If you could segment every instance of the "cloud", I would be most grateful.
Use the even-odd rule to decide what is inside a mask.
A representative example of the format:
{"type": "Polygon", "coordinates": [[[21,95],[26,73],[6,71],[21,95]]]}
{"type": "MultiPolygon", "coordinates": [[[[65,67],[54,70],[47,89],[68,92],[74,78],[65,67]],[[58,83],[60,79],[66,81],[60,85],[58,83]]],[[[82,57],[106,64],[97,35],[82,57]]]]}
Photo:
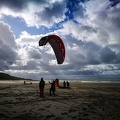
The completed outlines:
{"type": "Polygon", "coordinates": [[[16,52],[17,50],[17,46],[15,42],[15,39],[11,30],[10,31],[10,27],[6,24],[2,22],[0,22],[0,70],[2,70],[9,69],[10,65],[12,65],[18,57],[16,52]]]}
{"type": "Polygon", "coordinates": [[[17,47],[15,42],[15,38],[12,31],[11,30],[9,25],[4,23],[5,22],[0,22],[0,36],[1,40],[3,43],[4,44],[11,47],[11,49],[16,49],[17,47]]]}
{"type": "Polygon", "coordinates": [[[117,57],[115,53],[115,51],[114,53],[111,49],[107,48],[103,48],[100,53],[101,58],[102,62],[107,63],[114,63],[117,57]]]}
{"type": "MultiPolygon", "coordinates": [[[[120,55],[119,57],[120,45],[118,40],[115,40],[119,37],[118,30],[117,32],[113,32],[108,29],[104,28],[106,29],[106,33],[105,31],[99,32],[103,27],[103,26],[99,26],[99,25],[93,22],[93,26],[90,24],[79,24],[75,22],[72,20],[69,21],[63,24],[63,28],[55,32],[55,34],[59,34],[63,39],[66,47],[66,58],[65,62],[67,63],[66,68],[68,69],[63,69],[67,71],[66,73],[64,70],[64,74],[70,74],[70,76],[74,76],[76,72],[76,75],[78,78],[83,75],[79,73],[85,73],[87,76],[90,72],[90,74],[95,76],[101,76],[105,74],[106,72],[106,76],[112,74],[118,76],[118,74],[114,74],[114,71],[113,66],[119,65],[120,55]],[[112,40],[111,35],[111,34],[114,35],[114,40],[112,40]],[[100,27],[99,28],[93,27],[97,25],[98,26],[100,27]],[[108,64],[113,67],[108,67],[108,65],[106,64],[108,64]],[[113,70],[113,73],[111,73],[111,70],[113,70]],[[93,73],[95,73],[96,74],[91,74],[93,73]],[[71,66],[73,67],[68,67],[71,66]],[[116,38],[115,36],[116,34],[116,38]],[[105,42],[104,40],[105,38],[105,42]]],[[[117,27],[111,20],[112,26],[110,26],[111,30],[113,25],[117,27]]],[[[103,21],[102,22],[104,25],[103,21]]]]}
{"type": "Polygon", "coordinates": [[[120,3],[113,4],[113,2],[108,0],[105,1],[101,0],[96,0],[88,1],[81,3],[75,4],[75,8],[72,8],[68,10],[66,8],[66,4],[64,0],[59,1],[55,0],[51,0],[52,4],[48,1],[39,1],[35,0],[34,2],[30,1],[21,1],[17,7],[18,3],[16,0],[14,1],[16,2],[12,4],[13,1],[9,2],[6,4],[6,0],[1,4],[1,15],[6,16],[4,15],[9,15],[15,17],[19,17],[29,26],[34,26],[39,27],[43,25],[49,27],[55,24],[55,23],[59,23],[62,27],[57,30],[55,30],[46,34],[32,35],[26,31],[22,31],[20,35],[16,40],[13,33],[8,25],[2,22],[0,25],[0,40],[1,44],[0,51],[5,54],[0,54],[0,58],[1,70],[6,70],[11,73],[15,74],[18,76],[28,78],[39,79],[41,76],[47,79],[51,79],[56,77],[61,79],[68,78],[73,78],[71,79],[89,77],[112,76],[117,76],[120,72],[120,65],[119,67],[120,59],[120,33],[119,35],[120,27],[120,3]],[[66,51],[66,55],[65,62],[61,65],[57,65],[56,59],[53,50],[49,44],[43,47],[39,47],[38,43],[40,38],[49,34],[55,34],[60,36],[63,40],[65,45],[66,51]],[[68,19],[65,21],[64,20],[68,13],[69,10],[69,15],[74,15],[70,18],[74,19],[68,19]],[[64,21],[60,24],[61,21],[64,21]]]}
{"type": "Polygon", "coordinates": [[[84,4],[82,4],[83,10],[84,8],[84,13],[82,17],[79,15],[79,11],[75,12],[74,15],[76,21],[82,25],[80,26],[87,26],[91,28],[96,31],[91,32],[91,34],[88,34],[89,38],[87,38],[88,40],[93,41],[97,44],[103,45],[107,46],[105,45],[116,43],[114,44],[119,44],[120,34],[118,33],[120,29],[119,25],[120,26],[118,21],[120,20],[120,3],[116,4],[116,6],[112,7],[111,6],[111,2],[109,0],[105,1],[99,0],[100,1],[94,0],[90,1],[89,1],[84,4]],[[94,7],[97,6],[97,7],[95,10],[94,7]]]}
{"type": "Polygon", "coordinates": [[[33,0],[35,1],[31,0],[26,0],[28,1],[24,0],[13,0],[15,1],[11,0],[7,1],[9,0],[1,0],[0,3],[1,8],[2,7],[6,6],[11,9],[20,11],[20,10],[25,8],[27,5],[27,4],[31,3],[35,3],[38,4],[36,3],[40,4],[38,3],[43,4],[46,2],[43,0],[38,1],[40,0],[33,0]]]}
{"type": "MultiPolygon", "coordinates": [[[[76,39],[74,36],[70,35],[64,35],[63,30],[59,30],[55,32],[60,35],[64,42],[66,49],[66,57],[65,61],[63,65],[57,65],[55,56],[50,45],[48,44],[44,47],[39,47],[38,45],[39,39],[44,35],[31,35],[24,31],[18,39],[16,39],[16,42],[18,46],[19,50],[18,49],[19,58],[10,68],[8,71],[9,72],[13,71],[12,72],[16,74],[18,76],[28,78],[31,76],[31,78],[35,79],[39,79],[40,75],[46,79],[54,78],[56,77],[60,79],[67,78],[81,78],[93,76],[95,77],[100,76],[105,74],[110,74],[112,70],[116,70],[120,68],[118,66],[117,68],[117,64],[120,59],[120,54],[115,52],[111,49],[107,47],[103,47],[94,43],[95,42],[88,42],[81,40],[76,39]],[[50,63],[54,60],[53,64],[50,63]],[[116,64],[116,68],[115,68],[114,64],[116,64]],[[108,67],[107,63],[108,64],[110,65],[108,67]]],[[[114,73],[115,72],[111,73],[114,74],[114,73]]]]}
{"type": "Polygon", "coordinates": [[[64,14],[66,10],[65,5],[65,4],[64,0],[57,1],[55,0],[50,1],[50,2],[46,0],[44,1],[45,0],[40,1],[36,0],[32,1],[34,0],[25,1],[23,0],[19,1],[17,0],[11,1],[13,0],[8,1],[6,0],[4,1],[0,1],[1,3],[1,7],[0,11],[1,15],[9,15],[14,17],[18,17],[22,19],[27,25],[27,26],[31,27],[36,26],[38,28],[42,26],[44,26],[48,27],[52,26],[56,23],[58,23],[66,18],[64,14]]]}

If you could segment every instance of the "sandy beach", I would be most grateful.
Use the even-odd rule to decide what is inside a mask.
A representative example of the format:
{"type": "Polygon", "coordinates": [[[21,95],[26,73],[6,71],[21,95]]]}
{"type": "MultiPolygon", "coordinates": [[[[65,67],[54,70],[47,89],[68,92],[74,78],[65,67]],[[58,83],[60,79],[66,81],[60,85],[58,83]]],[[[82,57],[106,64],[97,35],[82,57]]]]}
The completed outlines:
{"type": "MultiPolygon", "coordinates": [[[[71,88],[72,89],[64,89],[56,88],[56,95],[54,96],[50,96],[49,94],[49,90],[50,86],[48,82],[46,82],[45,89],[45,95],[44,99],[39,97],[38,81],[27,81],[27,84],[24,85],[22,80],[20,81],[0,81],[0,120],[4,120],[6,119],[11,120],[15,119],[22,120],[26,119],[27,120],[68,120],[119,120],[120,118],[120,84],[114,83],[88,83],[74,82],[70,82],[71,88]],[[31,82],[32,84],[29,83],[31,82]]],[[[62,81],[60,84],[62,85],[62,81]]]]}

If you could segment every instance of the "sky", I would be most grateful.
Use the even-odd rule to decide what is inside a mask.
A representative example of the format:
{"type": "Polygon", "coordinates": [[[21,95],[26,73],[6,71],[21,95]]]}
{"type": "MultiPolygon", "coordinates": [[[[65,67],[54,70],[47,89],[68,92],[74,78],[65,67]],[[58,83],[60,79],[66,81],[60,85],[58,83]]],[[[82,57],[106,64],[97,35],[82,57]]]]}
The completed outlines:
{"type": "Polygon", "coordinates": [[[14,76],[37,80],[38,80],[42,77],[45,79],[56,79],[54,78],[63,79],[75,79],[98,78],[120,78],[120,0],[0,0],[0,72],[4,72],[14,76]],[[65,60],[63,64],[57,64],[54,52],[49,44],[40,47],[38,43],[41,38],[45,36],[50,34],[54,34],[60,36],[64,43],[66,51],[66,55],[65,60]]]}

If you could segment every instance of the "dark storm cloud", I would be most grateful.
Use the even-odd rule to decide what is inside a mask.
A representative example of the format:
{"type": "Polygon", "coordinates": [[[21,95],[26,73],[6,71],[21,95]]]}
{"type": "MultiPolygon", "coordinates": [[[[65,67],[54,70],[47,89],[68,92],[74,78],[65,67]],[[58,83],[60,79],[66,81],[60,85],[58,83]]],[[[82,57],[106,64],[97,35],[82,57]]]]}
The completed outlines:
{"type": "Polygon", "coordinates": [[[26,3],[26,0],[0,0],[0,6],[3,7],[5,6],[13,9],[18,10],[22,9],[26,3]]]}
{"type": "Polygon", "coordinates": [[[62,16],[63,16],[65,7],[65,4],[60,5],[62,4],[58,2],[56,2],[52,4],[52,7],[50,7],[50,6],[45,8],[42,13],[37,13],[35,14],[39,17],[43,16],[42,17],[41,19],[47,21],[45,20],[49,20],[49,22],[55,21],[53,20],[59,18],[62,16]]]}
{"type": "Polygon", "coordinates": [[[103,47],[100,45],[96,44],[96,43],[91,41],[91,42],[79,40],[73,36],[72,35],[68,35],[64,40],[67,44],[66,45],[66,51],[70,51],[68,52],[67,53],[67,57],[66,61],[71,64],[66,65],[62,68],[60,69],[64,70],[63,73],[71,78],[71,76],[77,76],[79,79],[81,76],[102,77],[112,77],[113,74],[114,78],[115,76],[120,77],[118,76],[119,70],[119,66],[120,60],[119,43],[117,46],[116,44],[112,46],[107,47],[103,47]],[[112,75],[110,75],[111,73],[112,75]]]}
{"type": "Polygon", "coordinates": [[[116,53],[109,48],[107,47],[106,47],[102,49],[100,53],[100,55],[102,62],[107,63],[115,63],[115,62],[117,58],[117,57],[116,53]]]}
{"type": "Polygon", "coordinates": [[[102,48],[93,42],[87,42],[80,40],[79,41],[71,36],[69,36],[68,38],[67,36],[68,43],[67,41],[68,46],[72,49],[66,50],[70,52],[68,53],[67,53],[69,57],[69,61],[70,63],[74,63],[76,64],[75,66],[83,65],[87,65],[89,64],[93,65],[100,64],[101,62],[100,55],[99,57],[99,52],[101,49],[102,48]],[[75,51],[74,49],[74,44],[76,47],[75,51]]]}
{"type": "Polygon", "coordinates": [[[115,25],[116,29],[120,30],[120,7],[116,8],[113,12],[112,10],[110,17],[108,18],[110,18],[112,23],[115,25]]]}
{"type": "Polygon", "coordinates": [[[44,0],[0,0],[0,7],[5,6],[10,8],[14,10],[20,10],[24,8],[25,6],[26,8],[26,6],[29,2],[38,3],[44,3],[44,0]]]}
{"type": "Polygon", "coordinates": [[[118,53],[117,54],[117,63],[120,63],[120,52],[118,53]]]}
{"type": "Polygon", "coordinates": [[[11,30],[9,25],[2,22],[0,22],[0,70],[3,70],[10,69],[10,66],[15,63],[16,59],[18,59],[18,56],[16,50],[17,52],[17,46],[14,39],[14,36],[11,30]]]}
{"type": "Polygon", "coordinates": [[[108,0],[112,3],[110,4],[112,8],[113,7],[119,3],[120,3],[120,0],[108,0]]]}
{"type": "Polygon", "coordinates": [[[78,75],[76,76],[81,75],[88,75],[86,76],[90,75],[93,76],[94,75],[98,75],[99,73],[99,71],[91,70],[83,70],[79,71],[75,70],[74,70],[67,72],[68,71],[64,71],[64,74],[69,75],[78,75]]]}
{"type": "Polygon", "coordinates": [[[30,61],[27,61],[26,65],[20,66],[19,71],[20,69],[23,70],[35,70],[37,68],[37,64],[36,61],[32,60],[28,60],[30,61]]]}
{"type": "Polygon", "coordinates": [[[1,39],[0,40],[0,70],[4,70],[9,69],[10,65],[12,65],[15,61],[17,58],[17,53],[10,48],[10,47],[3,43],[1,39]]]}

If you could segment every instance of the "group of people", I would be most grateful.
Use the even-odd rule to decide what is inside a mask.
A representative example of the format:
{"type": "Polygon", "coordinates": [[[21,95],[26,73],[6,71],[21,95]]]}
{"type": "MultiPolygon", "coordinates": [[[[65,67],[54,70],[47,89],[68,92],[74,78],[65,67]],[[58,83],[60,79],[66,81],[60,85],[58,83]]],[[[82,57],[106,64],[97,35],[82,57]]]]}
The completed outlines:
{"type": "MultiPolygon", "coordinates": [[[[39,83],[40,95],[40,97],[44,97],[44,92],[45,82],[42,77],[39,83]]],[[[55,83],[54,79],[51,83],[49,80],[49,84],[51,84],[51,85],[49,92],[51,96],[52,92],[54,96],[55,94],[55,89],[56,91],[55,83]]]]}
{"type": "MultiPolygon", "coordinates": [[[[69,82],[68,81],[64,82],[66,81],[63,82],[63,87],[60,87],[59,85],[59,81],[60,80],[56,79],[51,82],[49,80],[49,83],[51,86],[49,90],[49,94],[52,95],[52,94],[55,95],[56,87],[61,88],[69,88],[70,86],[69,82]]],[[[44,97],[44,92],[45,82],[43,78],[42,77],[39,83],[40,97],[44,97]]]]}
{"type": "Polygon", "coordinates": [[[69,82],[67,81],[65,82],[64,80],[63,84],[63,88],[69,88],[70,86],[69,82]]]}

